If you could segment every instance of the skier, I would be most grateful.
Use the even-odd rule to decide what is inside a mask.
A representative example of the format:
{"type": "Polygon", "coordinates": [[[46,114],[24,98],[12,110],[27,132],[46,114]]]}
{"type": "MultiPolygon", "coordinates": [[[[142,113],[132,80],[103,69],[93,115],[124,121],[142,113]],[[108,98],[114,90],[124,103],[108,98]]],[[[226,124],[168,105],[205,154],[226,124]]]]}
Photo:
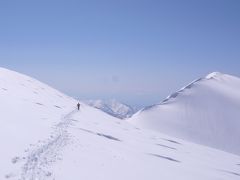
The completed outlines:
{"type": "Polygon", "coordinates": [[[78,110],[80,110],[80,103],[78,103],[77,106],[78,110]]]}

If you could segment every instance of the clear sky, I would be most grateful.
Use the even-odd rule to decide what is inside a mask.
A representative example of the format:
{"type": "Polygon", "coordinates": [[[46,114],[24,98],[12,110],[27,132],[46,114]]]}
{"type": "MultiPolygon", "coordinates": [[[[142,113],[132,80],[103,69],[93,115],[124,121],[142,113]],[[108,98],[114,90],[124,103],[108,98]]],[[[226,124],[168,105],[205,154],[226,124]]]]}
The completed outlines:
{"type": "Polygon", "coordinates": [[[164,97],[180,88],[194,79],[205,75],[213,71],[218,71],[240,76],[240,0],[234,0],[28,0],[0,0],[0,66],[21,72],[34,77],[70,95],[80,99],[93,99],[98,98],[103,99],[114,98],[133,105],[148,105],[161,101],[164,97]]]}

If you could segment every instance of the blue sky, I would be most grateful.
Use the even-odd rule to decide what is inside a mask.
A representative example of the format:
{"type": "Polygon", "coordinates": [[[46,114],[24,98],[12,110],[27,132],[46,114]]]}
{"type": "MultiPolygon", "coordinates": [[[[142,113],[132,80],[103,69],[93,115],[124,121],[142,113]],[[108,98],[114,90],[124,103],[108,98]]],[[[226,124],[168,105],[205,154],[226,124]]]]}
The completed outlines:
{"type": "Polygon", "coordinates": [[[214,71],[219,71],[240,76],[240,0],[181,0],[100,0],[40,0],[12,0],[10,1],[0,1],[0,66],[15,70],[32,76],[70,95],[80,99],[109,98],[115,98],[133,105],[147,105],[158,102],[170,93],[180,88],[194,79],[214,71]]]}

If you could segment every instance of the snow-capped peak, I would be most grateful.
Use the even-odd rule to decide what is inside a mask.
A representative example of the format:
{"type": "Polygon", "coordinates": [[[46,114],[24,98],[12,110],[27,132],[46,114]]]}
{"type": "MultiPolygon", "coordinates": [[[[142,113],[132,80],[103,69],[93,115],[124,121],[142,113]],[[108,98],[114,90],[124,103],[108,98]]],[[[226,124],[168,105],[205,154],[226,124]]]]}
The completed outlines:
{"type": "MultiPolygon", "coordinates": [[[[199,83],[201,83],[203,81],[208,81],[214,79],[220,79],[221,77],[225,77],[236,78],[236,77],[225,74],[218,72],[213,72],[211,73],[206,76],[202,78],[199,78],[193,81],[187,85],[183,87],[177,91],[171,94],[159,104],[163,104],[169,102],[169,100],[170,100],[174,99],[185,91],[190,89],[192,88],[199,83]]],[[[150,107],[152,107],[151,105],[150,107]]],[[[148,106],[147,108],[149,108],[148,106]]]]}
{"type": "Polygon", "coordinates": [[[122,119],[128,118],[132,116],[136,111],[135,109],[130,106],[120,102],[115,99],[111,99],[109,100],[105,100],[107,101],[101,100],[89,100],[85,101],[85,103],[91,106],[99,109],[115,117],[122,119]]]}
{"type": "Polygon", "coordinates": [[[208,75],[204,78],[200,78],[196,80],[167,97],[162,103],[145,108],[139,113],[135,115],[128,121],[141,126],[159,131],[174,136],[189,140],[201,144],[224,150],[236,154],[240,154],[240,141],[236,142],[236,139],[240,139],[240,130],[239,132],[240,123],[239,119],[240,115],[240,78],[225,74],[215,72],[208,75]]]}
{"type": "Polygon", "coordinates": [[[224,74],[221,73],[219,72],[213,72],[209,74],[204,78],[209,79],[210,79],[218,77],[224,74]]]}

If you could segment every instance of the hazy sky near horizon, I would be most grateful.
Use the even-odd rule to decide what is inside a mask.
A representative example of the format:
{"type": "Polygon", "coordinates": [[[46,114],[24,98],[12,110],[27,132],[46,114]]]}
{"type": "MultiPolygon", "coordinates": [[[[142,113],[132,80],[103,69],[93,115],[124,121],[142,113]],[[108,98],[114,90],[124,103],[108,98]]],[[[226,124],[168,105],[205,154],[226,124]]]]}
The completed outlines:
{"type": "Polygon", "coordinates": [[[8,68],[34,77],[70,95],[80,99],[103,99],[114,98],[133,105],[149,105],[160,101],[170,93],[177,90],[194,79],[205,75],[213,71],[217,71],[240,76],[240,0],[234,0],[139,0],[37,0],[9,0],[0,2],[0,66],[8,68]]]}

